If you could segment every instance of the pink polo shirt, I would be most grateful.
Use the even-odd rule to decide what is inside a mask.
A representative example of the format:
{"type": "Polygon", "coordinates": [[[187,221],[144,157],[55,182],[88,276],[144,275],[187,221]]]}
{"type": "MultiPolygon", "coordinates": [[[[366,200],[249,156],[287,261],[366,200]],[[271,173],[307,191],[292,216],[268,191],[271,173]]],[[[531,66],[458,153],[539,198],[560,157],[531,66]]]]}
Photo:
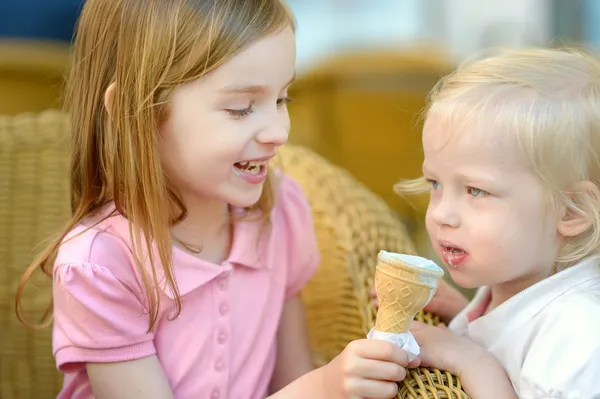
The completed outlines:
{"type": "Polygon", "coordinates": [[[143,285],[133,263],[127,220],[119,214],[84,232],[85,226],[75,228],[61,248],[54,269],[54,306],[53,349],[59,370],[65,374],[64,387],[58,398],[86,399],[93,398],[85,366],[85,362],[121,362],[156,355],[160,360],[176,399],[218,399],[265,398],[276,358],[276,335],[284,302],[297,294],[313,275],[320,261],[309,206],[299,186],[288,177],[283,175],[271,221],[271,229],[263,229],[258,222],[237,222],[234,226],[232,250],[227,260],[220,264],[203,261],[175,247],[173,251],[174,270],[183,302],[183,309],[178,319],[168,320],[176,307],[169,290],[163,290],[157,328],[147,334],[148,316],[144,309],[143,285]]]}

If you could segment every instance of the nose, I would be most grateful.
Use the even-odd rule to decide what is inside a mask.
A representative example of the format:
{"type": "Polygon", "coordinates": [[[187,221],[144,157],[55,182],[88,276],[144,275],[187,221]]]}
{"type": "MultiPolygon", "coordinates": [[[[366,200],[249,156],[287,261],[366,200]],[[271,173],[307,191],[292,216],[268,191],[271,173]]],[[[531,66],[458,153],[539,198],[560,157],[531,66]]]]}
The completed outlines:
{"type": "Polygon", "coordinates": [[[288,139],[290,128],[290,119],[287,110],[279,110],[271,115],[265,122],[265,125],[256,136],[256,141],[262,144],[270,144],[276,146],[280,146],[286,143],[288,139]]]}
{"type": "Polygon", "coordinates": [[[455,228],[459,227],[461,218],[460,215],[459,205],[448,196],[442,196],[439,200],[430,202],[427,212],[433,222],[437,225],[455,228]]]}

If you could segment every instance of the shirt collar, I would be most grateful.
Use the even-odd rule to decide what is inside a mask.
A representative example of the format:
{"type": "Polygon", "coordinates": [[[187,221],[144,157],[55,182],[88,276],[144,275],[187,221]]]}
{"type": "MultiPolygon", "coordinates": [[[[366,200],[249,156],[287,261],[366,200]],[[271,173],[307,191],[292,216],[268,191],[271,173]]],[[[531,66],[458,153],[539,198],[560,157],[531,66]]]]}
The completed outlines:
{"type": "Polygon", "coordinates": [[[258,220],[255,218],[250,218],[246,220],[239,220],[234,223],[232,247],[227,262],[232,264],[246,267],[254,269],[272,269],[272,263],[267,260],[269,244],[272,232],[272,225],[271,221],[262,219],[258,220]]]}
{"type": "MultiPolygon", "coordinates": [[[[267,221],[261,221],[250,218],[246,220],[236,220],[233,226],[233,240],[230,254],[226,261],[219,265],[201,259],[174,246],[172,255],[174,275],[180,295],[184,295],[206,284],[215,279],[226,277],[232,273],[234,265],[254,269],[271,269],[272,265],[268,258],[269,242],[271,238],[271,224],[267,221]]],[[[124,241],[128,243],[131,249],[131,242],[129,234],[128,220],[121,215],[115,214],[106,221],[124,241]]],[[[175,297],[168,287],[163,269],[160,265],[156,265],[157,278],[164,293],[171,298],[175,297]]],[[[146,271],[151,275],[150,265],[145,263],[146,271]]],[[[113,205],[106,216],[116,211],[113,205]]],[[[154,259],[158,259],[158,254],[155,250],[154,259]]]]}

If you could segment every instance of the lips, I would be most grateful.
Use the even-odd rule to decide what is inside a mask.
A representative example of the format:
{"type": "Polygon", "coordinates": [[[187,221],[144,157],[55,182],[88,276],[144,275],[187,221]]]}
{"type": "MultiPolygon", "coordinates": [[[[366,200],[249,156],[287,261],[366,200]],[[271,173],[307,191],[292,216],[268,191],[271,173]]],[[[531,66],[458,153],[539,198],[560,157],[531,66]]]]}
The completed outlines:
{"type": "Polygon", "coordinates": [[[268,163],[272,156],[258,159],[243,161],[239,161],[234,164],[232,168],[232,171],[234,175],[240,178],[247,183],[254,185],[261,184],[267,179],[268,163]]]}
{"type": "Polygon", "coordinates": [[[458,246],[450,242],[442,241],[438,243],[441,247],[442,257],[445,263],[451,268],[456,269],[466,261],[469,255],[465,250],[458,246]]]}

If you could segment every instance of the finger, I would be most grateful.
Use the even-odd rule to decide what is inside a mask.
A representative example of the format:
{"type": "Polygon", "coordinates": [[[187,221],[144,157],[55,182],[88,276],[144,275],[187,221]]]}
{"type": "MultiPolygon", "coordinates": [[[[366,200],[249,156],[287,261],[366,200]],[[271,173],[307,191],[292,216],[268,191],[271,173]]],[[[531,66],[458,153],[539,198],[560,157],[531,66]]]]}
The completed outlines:
{"type": "Polygon", "coordinates": [[[444,323],[442,322],[438,324],[437,327],[440,328],[444,329],[448,329],[447,325],[444,323]]]}
{"type": "Polygon", "coordinates": [[[432,367],[437,368],[439,365],[439,361],[437,361],[433,356],[432,358],[431,354],[427,352],[429,351],[421,350],[420,355],[419,353],[420,365],[422,367],[432,367]]]}
{"type": "Polygon", "coordinates": [[[432,327],[425,323],[423,323],[415,320],[411,322],[409,329],[412,332],[420,331],[432,327]]]}
{"type": "Polygon", "coordinates": [[[406,377],[406,372],[405,368],[396,363],[392,362],[368,359],[356,357],[349,361],[345,369],[346,374],[366,379],[390,381],[403,381],[406,377]]]}
{"type": "Polygon", "coordinates": [[[453,374],[458,375],[458,371],[453,368],[451,364],[447,363],[442,357],[444,356],[436,355],[427,350],[422,350],[420,354],[421,362],[421,367],[428,367],[437,369],[447,371],[453,374]]]}
{"type": "MultiPolygon", "coordinates": [[[[417,342],[421,349],[423,349],[426,345],[430,344],[432,339],[435,341],[435,337],[439,336],[439,334],[444,334],[436,327],[428,325],[424,325],[420,327],[410,330],[414,338],[417,342]]],[[[426,353],[421,350],[419,356],[421,356],[421,361],[424,362],[426,353]]]]}
{"type": "Polygon", "coordinates": [[[354,346],[353,351],[357,356],[367,359],[386,361],[390,361],[398,364],[404,367],[408,365],[408,354],[398,346],[389,342],[377,339],[362,339],[364,340],[353,341],[350,345],[354,346]]]}
{"type": "Polygon", "coordinates": [[[347,383],[346,389],[350,397],[381,399],[390,399],[395,397],[398,392],[398,385],[394,382],[380,381],[356,378],[354,379],[347,380],[346,385],[347,383]]]}
{"type": "Polygon", "coordinates": [[[438,300],[438,298],[434,298],[424,306],[423,310],[438,315],[445,315],[449,312],[448,305],[443,301],[438,300]]]}
{"type": "Polygon", "coordinates": [[[417,357],[411,361],[409,363],[406,368],[416,368],[420,366],[421,364],[421,359],[419,355],[418,357],[417,357]]]}

